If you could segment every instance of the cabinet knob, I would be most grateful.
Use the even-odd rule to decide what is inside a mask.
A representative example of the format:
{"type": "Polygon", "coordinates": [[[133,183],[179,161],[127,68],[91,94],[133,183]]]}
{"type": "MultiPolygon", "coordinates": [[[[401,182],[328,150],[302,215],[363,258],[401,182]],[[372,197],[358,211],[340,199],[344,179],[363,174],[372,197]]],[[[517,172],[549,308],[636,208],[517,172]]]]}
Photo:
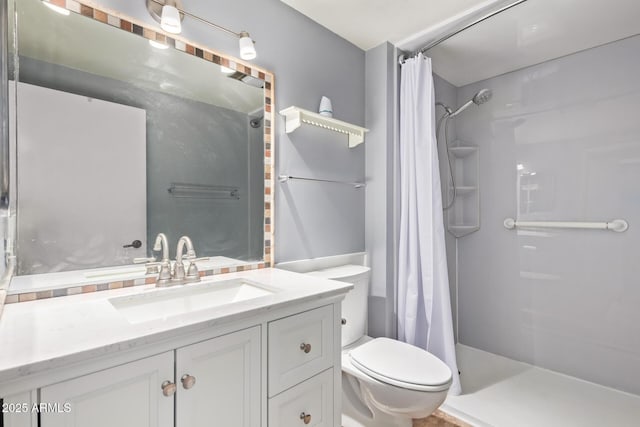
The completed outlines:
{"type": "Polygon", "coordinates": [[[176,384],[170,381],[164,381],[161,386],[162,390],[164,396],[169,397],[176,393],[176,384]]]}
{"type": "Polygon", "coordinates": [[[190,389],[194,386],[196,382],[196,378],[195,377],[188,374],[186,374],[182,376],[181,381],[184,389],[190,389]]]}
{"type": "Polygon", "coordinates": [[[305,414],[303,411],[300,415],[300,419],[305,423],[303,424],[309,424],[311,420],[311,415],[309,414],[305,414]]]}
{"type": "Polygon", "coordinates": [[[305,353],[309,353],[311,350],[311,344],[305,343],[301,343],[299,348],[305,353]]]}
{"type": "Polygon", "coordinates": [[[344,325],[348,324],[347,323],[347,319],[346,318],[342,318],[341,320],[341,324],[344,325]]]}

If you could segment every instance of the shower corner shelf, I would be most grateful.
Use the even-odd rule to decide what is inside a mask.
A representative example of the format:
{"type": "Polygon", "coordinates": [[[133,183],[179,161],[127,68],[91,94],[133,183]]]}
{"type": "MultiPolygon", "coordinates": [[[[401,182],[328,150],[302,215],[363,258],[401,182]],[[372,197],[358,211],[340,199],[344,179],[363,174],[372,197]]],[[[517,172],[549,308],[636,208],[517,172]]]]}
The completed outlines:
{"type": "Polygon", "coordinates": [[[308,124],[331,130],[340,133],[348,135],[348,144],[349,148],[353,148],[364,142],[364,134],[369,131],[368,129],[339,120],[321,115],[295,106],[292,106],[280,111],[280,114],[285,117],[285,133],[291,133],[303,124],[308,124]]]}
{"type": "Polygon", "coordinates": [[[459,145],[457,146],[451,146],[449,149],[452,155],[457,158],[464,158],[473,154],[477,152],[479,147],[475,146],[465,146],[459,145]]]}
{"type": "MultiPolygon", "coordinates": [[[[457,238],[466,236],[480,229],[479,194],[479,147],[457,140],[449,148],[450,157],[456,184],[456,197],[452,207],[446,212],[447,227],[448,231],[457,238]]],[[[453,196],[453,187],[449,184],[447,195],[448,204],[453,196]]]]}
{"type": "Polygon", "coordinates": [[[476,231],[480,228],[478,224],[478,226],[458,225],[450,225],[449,224],[448,229],[455,237],[463,237],[476,231]]]}

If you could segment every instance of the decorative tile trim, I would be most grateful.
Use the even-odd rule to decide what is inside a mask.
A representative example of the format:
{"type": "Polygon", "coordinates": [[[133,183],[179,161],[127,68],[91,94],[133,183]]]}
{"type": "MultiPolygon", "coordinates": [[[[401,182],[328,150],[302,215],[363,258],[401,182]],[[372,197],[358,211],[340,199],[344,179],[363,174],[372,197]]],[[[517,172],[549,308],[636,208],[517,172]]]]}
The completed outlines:
{"type": "MultiPolygon", "coordinates": [[[[219,65],[259,78],[265,82],[264,93],[264,163],[265,167],[264,186],[264,239],[263,262],[220,269],[200,271],[201,277],[227,273],[260,269],[273,266],[274,258],[274,243],[273,197],[274,187],[273,179],[275,175],[274,166],[274,148],[275,135],[274,124],[271,118],[271,112],[275,110],[274,100],[275,90],[275,77],[273,73],[241,60],[207,48],[182,38],[151,27],[146,24],[88,1],[80,2],[73,0],[48,0],[53,4],[67,9],[72,12],[150,40],[162,42],[185,53],[219,65]]],[[[5,304],[38,300],[72,295],[155,283],[157,279],[153,276],[139,279],[81,286],[75,284],[68,287],[49,291],[21,293],[6,295],[5,304]]]]}
{"type": "MultiPolygon", "coordinates": [[[[52,298],[62,297],[80,294],[97,292],[128,287],[155,284],[157,279],[156,275],[151,275],[140,279],[110,282],[107,282],[98,284],[80,285],[75,284],[68,287],[44,291],[19,293],[7,295],[5,299],[5,304],[11,304],[21,302],[26,302],[52,298]]],[[[204,277],[229,273],[247,271],[267,268],[267,262],[259,262],[250,264],[215,269],[203,270],[199,271],[200,277],[204,277]]]]}

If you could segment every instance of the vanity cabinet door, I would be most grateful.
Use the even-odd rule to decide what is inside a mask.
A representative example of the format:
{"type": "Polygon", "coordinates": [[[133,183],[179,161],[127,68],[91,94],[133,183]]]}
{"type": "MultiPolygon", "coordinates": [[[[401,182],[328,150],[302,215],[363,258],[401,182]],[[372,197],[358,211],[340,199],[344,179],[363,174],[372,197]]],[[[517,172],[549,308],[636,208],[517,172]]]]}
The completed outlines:
{"type": "Polygon", "coordinates": [[[261,334],[260,326],[254,327],[181,348],[176,351],[176,378],[178,382],[178,390],[176,398],[176,427],[259,427],[261,423],[261,334]]]}
{"type": "Polygon", "coordinates": [[[37,418],[37,393],[35,390],[31,392],[26,392],[19,394],[6,397],[2,399],[2,409],[0,426],[5,427],[38,427],[37,418]]]}
{"type": "Polygon", "coordinates": [[[49,406],[40,414],[42,427],[172,427],[174,423],[174,397],[175,389],[171,386],[174,381],[174,355],[172,351],[42,388],[40,402],[49,406]],[[163,387],[164,381],[169,382],[168,386],[163,387]]]}

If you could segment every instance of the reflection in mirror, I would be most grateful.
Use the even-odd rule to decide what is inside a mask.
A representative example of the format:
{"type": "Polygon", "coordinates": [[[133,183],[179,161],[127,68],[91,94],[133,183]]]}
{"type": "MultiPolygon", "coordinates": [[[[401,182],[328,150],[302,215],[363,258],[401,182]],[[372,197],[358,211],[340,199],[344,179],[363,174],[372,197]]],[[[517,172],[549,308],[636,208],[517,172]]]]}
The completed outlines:
{"type": "Polygon", "coordinates": [[[271,120],[265,120],[265,100],[271,103],[271,83],[265,81],[265,75],[212,53],[82,5],[81,13],[63,15],[49,9],[39,0],[17,0],[17,52],[11,72],[16,107],[12,113],[17,135],[13,143],[16,155],[17,201],[16,246],[19,276],[131,264],[133,259],[160,255],[151,251],[156,234],[163,232],[169,237],[172,258],[180,235],[191,236],[198,257],[227,257],[240,263],[270,261],[269,219],[266,215],[265,178],[270,179],[270,171],[265,169],[265,155],[270,149],[271,120]],[[82,16],[89,8],[91,17],[82,16]]]}

